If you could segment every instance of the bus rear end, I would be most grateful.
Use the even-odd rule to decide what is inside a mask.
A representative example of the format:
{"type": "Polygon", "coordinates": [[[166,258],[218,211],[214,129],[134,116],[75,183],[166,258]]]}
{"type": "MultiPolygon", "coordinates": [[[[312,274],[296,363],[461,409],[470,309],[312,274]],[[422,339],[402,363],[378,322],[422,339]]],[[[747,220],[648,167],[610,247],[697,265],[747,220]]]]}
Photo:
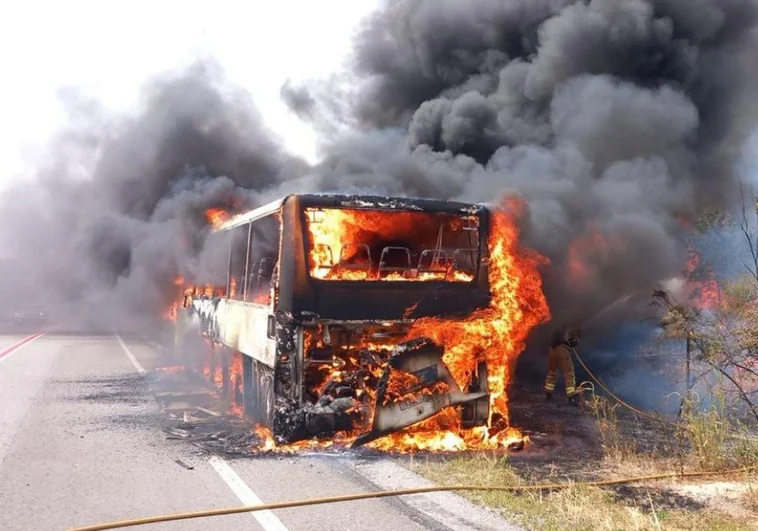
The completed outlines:
{"type": "Polygon", "coordinates": [[[284,204],[284,222],[277,300],[278,351],[275,384],[278,405],[273,427],[277,440],[285,442],[315,437],[343,437],[360,445],[435,417],[444,417],[466,429],[487,423],[488,399],[486,364],[469,363],[465,369],[450,365],[442,348],[425,338],[419,324],[429,319],[462,319],[489,304],[487,264],[488,211],[479,205],[415,199],[314,195],[290,197],[284,204]]]}

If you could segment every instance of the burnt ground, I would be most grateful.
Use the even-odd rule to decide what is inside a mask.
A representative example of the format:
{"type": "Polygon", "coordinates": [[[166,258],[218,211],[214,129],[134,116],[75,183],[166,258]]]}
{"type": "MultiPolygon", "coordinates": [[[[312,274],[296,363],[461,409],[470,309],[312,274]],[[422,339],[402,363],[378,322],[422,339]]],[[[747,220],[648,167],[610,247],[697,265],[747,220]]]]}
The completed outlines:
{"type": "Polygon", "coordinates": [[[612,488],[613,497],[616,502],[629,506],[644,506],[649,503],[661,508],[668,509],[701,510],[707,508],[706,504],[687,496],[682,495],[671,490],[646,486],[620,485],[612,488]]]}
{"type": "Polygon", "coordinates": [[[509,463],[525,472],[546,473],[574,474],[587,472],[586,462],[596,460],[602,457],[602,448],[599,443],[599,434],[593,420],[585,410],[569,405],[565,397],[557,392],[552,401],[547,402],[541,388],[513,385],[509,390],[509,405],[511,416],[511,423],[530,437],[530,443],[523,452],[511,454],[509,463]]]}
{"type": "MultiPolygon", "coordinates": [[[[603,436],[598,427],[598,417],[590,405],[591,393],[583,393],[580,407],[571,406],[564,395],[557,391],[552,401],[547,401],[540,385],[512,385],[509,389],[509,404],[512,423],[530,437],[530,443],[525,451],[511,454],[509,461],[513,467],[526,474],[535,473],[542,476],[546,473],[591,480],[599,478],[602,471],[599,466],[586,466],[590,463],[600,463],[606,453],[603,436]]],[[[623,441],[624,447],[617,450],[653,456],[670,457],[676,453],[675,437],[672,428],[657,420],[641,417],[620,406],[613,409],[616,421],[611,424],[615,432],[610,441],[606,439],[605,444],[612,444],[623,441]]]]}

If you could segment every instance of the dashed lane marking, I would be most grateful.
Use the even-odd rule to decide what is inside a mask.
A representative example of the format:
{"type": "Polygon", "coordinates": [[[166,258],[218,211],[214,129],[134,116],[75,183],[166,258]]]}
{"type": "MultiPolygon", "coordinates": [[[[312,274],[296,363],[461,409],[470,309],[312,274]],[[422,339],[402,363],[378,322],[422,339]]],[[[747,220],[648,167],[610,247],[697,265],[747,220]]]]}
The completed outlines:
{"type": "MultiPolygon", "coordinates": [[[[250,506],[263,504],[263,502],[249,487],[230,466],[226,461],[214,455],[208,460],[211,465],[244,505],[250,506]]],[[[287,528],[272,511],[268,510],[254,512],[250,513],[266,531],[287,531],[287,528]]]]}
{"type": "MultiPolygon", "coordinates": [[[[249,506],[262,504],[263,502],[238,475],[225,460],[217,456],[214,456],[209,459],[209,463],[229,487],[242,503],[249,506]]],[[[266,531],[288,531],[288,529],[272,511],[258,511],[251,514],[266,531]]],[[[146,372],[145,370],[119,335],[114,333],[114,334],[122,349],[137,371],[143,376],[146,372]]]]}
{"type": "Polygon", "coordinates": [[[124,352],[135,368],[141,375],[144,375],[146,372],[142,365],[139,362],[118,334],[114,334],[117,340],[122,348],[124,352]]]}

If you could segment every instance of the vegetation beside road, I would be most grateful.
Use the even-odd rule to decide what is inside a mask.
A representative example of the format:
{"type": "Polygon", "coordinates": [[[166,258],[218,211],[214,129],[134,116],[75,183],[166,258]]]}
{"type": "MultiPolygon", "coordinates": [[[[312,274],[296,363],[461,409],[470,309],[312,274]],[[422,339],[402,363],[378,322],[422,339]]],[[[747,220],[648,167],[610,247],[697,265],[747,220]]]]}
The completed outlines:
{"type": "MultiPolygon", "coordinates": [[[[571,482],[558,464],[546,475],[544,467],[530,468],[528,463],[513,463],[509,457],[490,453],[429,459],[412,463],[412,470],[440,484],[513,485],[570,482],[569,488],[550,492],[526,491],[514,493],[504,492],[464,492],[463,496],[502,512],[504,516],[528,529],[553,530],[573,529],[577,530],[618,529],[725,530],[758,529],[758,473],[754,471],[725,477],[705,478],[688,481],[672,480],[656,481],[611,487],[594,487],[581,484],[586,479],[614,479],[676,471],[681,462],[680,457],[638,453],[630,446],[606,438],[607,453],[601,461],[583,463],[587,475],[571,482]]],[[[713,418],[697,419],[691,442],[691,452],[686,457],[689,471],[712,468],[717,464],[758,465],[758,443],[752,442],[736,445],[722,444],[711,446],[719,437],[712,429],[700,429],[713,418]]]]}
{"type": "Polygon", "coordinates": [[[632,413],[607,394],[588,394],[581,414],[547,408],[533,401],[527,418],[538,418],[539,431],[553,432],[554,446],[536,443],[533,455],[511,457],[490,453],[440,457],[434,456],[412,462],[413,470],[441,484],[514,485],[569,482],[570,487],[550,492],[539,491],[466,493],[462,495],[500,511],[526,528],[545,530],[648,529],[717,530],[758,529],[758,470],[720,477],[654,481],[610,487],[585,486],[582,482],[684,471],[714,471],[758,466],[758,229],[751,226],[756,220],[743,209],[741,220],[718,214],[699,221],[698,230],[741,231],[746,245],[745,273],[722,279],[711,269],[693,266],[689,283],[697,287],[682,301],[674,294],[660,289],[653,297],[661,310],[664,337],[682,344],[681,364],[676,369],[679,380],[686,383],[681,393],[671,393],[679,408],[676,418],[660,419],[656,414],[632,413]]]}

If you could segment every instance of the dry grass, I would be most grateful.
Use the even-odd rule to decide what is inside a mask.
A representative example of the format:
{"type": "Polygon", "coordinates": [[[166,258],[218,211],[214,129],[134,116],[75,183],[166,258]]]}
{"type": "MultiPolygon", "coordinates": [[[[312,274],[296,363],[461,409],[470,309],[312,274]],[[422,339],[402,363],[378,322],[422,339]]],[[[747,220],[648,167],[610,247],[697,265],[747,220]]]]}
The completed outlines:
{"type": "Polygon", "coordinates": [[[758,484],[754,481],[749,481],[747,491],[742,495],[741,499],[741,503],[743,507],[747,510],[752,512],[758,515],[758,484]]]}
{"type": "Polygon", "coordinates": [[[693,393],[683,400],[680,435],[685,441],[689,449],[689,460],[704,470],[715,470],[740,466],[749,466],[758,464],[758,439],[745,426],[726,415],[727,405],[723,395],[713,394],[713,402],[708,408],[702,409],[697,395],[693,393]]]}
{"type": "Polygon", "coordinates": [[[664,465],[668,471],[675,464],[681,469],[719,470],[744,466],[758,465],[758,437],[745,426],[726,413],[728,406],[722,394],[714,392],[711,396],[712,404],[704,409],[698,396],[692,393],[684,397],[678,426],[670,441],[657,441],[661,446],[669,449],[663,453],[670,455],[672,459],[661,458],[655,451],[640,451],[633,440],[622,432],[617,413],[619,405],[602,396],[590,395],[586,402],[587,411],[593,416],[606,462],[612,467],[644,471],[644,473],[657,473],[664,465]]]}
{"type": "MultiPolygon", "coordinates": [[[[655,529],[712,530],[758,529],[754,518],[724,514],[705,508],[700,509],[672,508],[661,502],[660,486],[635,487],[633,496],[611,490],[575,484],[569,488],[549,493],[532,492],[514,493],[501,492],[463,493],[465,497],[502,511],[507,518],[529,529],[550,530],[572,529],[577,530],[655,529]]],[[[445,461],[430,461],[414,464],[414,470],[440,484],[467,483],[486,485],[521,485],[525,482],[509,465],[506,458],[479,454],[451,458],[445,461]]],[[[556,477],[541,479],[548,482],[555,481],[556,477]]]]}
{"type": "MultiPolygon", "coordinates": [[[[466,497],[502,511],[507,518],[529,529],[549,530],[618,529],[725,530],[758,529],[758,482],[736,499],[722,501],[718,496],[703,500],[691,498],[677,491],[677,482],[651,482],[645,485],[640,484],[603,488],[591,487],[577,483],[565,489],[551,492],[530,492],[514,493],[502,492],[462,493],[466,497]]],[[[585,403],[594,419],[604,459],[587,464],[586,470],[604,479],[610,479],[671,472],[685,468],[689,470],[713,470],[758,464],[758,441],[749,437],[734,437],[737,426],[721,412],[725,410],[718,404],[704,410],[693,401],[685,401],[678,433],[679,443],[673,440],[662,442],[674,449],[665,458],[650,451],[640,450],[622,429],[617,414],[617,406],[603,397],[591,396],[585,403]]],[[[441,484],[465,483],[485,485],[512,485],[562,482],[567,480],[554,468],[542,476],[520,473],[510,466],[507,458],[489,453],[448,458],[444,461],[415,462],[414,470],[441,484]]]]}
{"type": "Polygon", "coordinates": [[[604,397],[593,394],[584,402],[586,407],[594,417],[600,438],[600,442],[606,458],[616,461],[623,462],[636,452],[633,444],[622,436],[619,424],[617,413],[618,404],[612,403],[604,397]]]}
{"type": "Polygon", "coordinates": [[[684,398],[682,403],[681,424],[678,437],[689,446],[691,459],[695,461],[699,467],[705,470],[713,470],[729,466],[730,456],[730,450],[728,446],[730,426],[721,413],[719,402],[704,410],[699,409],[699,398],[693,393],[684,398]]]}

